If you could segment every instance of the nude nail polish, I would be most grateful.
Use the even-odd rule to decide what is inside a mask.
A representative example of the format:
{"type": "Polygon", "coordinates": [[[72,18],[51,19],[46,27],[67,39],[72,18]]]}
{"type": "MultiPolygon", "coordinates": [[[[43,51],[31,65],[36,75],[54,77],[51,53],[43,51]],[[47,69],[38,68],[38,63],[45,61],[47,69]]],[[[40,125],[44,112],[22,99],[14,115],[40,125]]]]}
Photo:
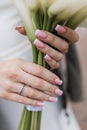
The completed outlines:
{"type": "Polygon", "coordinates": [[[46,54],[44,58],[48,61],[50,62],[52,59],[49,55],[46,54]]]}
{"type": "Polygon", "coordinates": [[[36,36],[40,38],[44,38],[43,39],[47,38],[47,33],[43,32],[45,31],[40,30],[36,30],[35,35],[36,36]]]}
{"type": "Polygon", "coordinates": [[[58,96],[62,96],[63,95],[63,91],[58,89],[57,88],[55,92],[58,96]]]}
{"type": "Polygon", "coordinates": [[[23,28],[24,27],[20,27],[18,26],[14,29],[19,30],[23,28]]]}
{"type": "Polygon", "coordinates": [[[63,83],[63,81],[59,79],[55,79],[55,83],[59,85],[62,85],[63,83]]]}
{"type": "Polygon", "coordinates": [[[44,106],[44,102],[38,102],[37,105],[40,106],[44,106]]]}
{"type": "Polygon", "coordinates": [[[54,97],[49,97],[49,101],[53,102],[57,102],[58,100],[58,98],[54,97]]]}
{"type": "Polygon", "coordinates": [[[34,42],[34,43],[37,47],[42,49],[45,48],[45,44],[39,40],[37,38],[34,42]]]}
{"type": "Polygon", "coordinates": [[[66,30],[63,26],[59,25],[57,25],[55,29],[57,32],[61,33],[65,33],[66,31],[66,30]]]}

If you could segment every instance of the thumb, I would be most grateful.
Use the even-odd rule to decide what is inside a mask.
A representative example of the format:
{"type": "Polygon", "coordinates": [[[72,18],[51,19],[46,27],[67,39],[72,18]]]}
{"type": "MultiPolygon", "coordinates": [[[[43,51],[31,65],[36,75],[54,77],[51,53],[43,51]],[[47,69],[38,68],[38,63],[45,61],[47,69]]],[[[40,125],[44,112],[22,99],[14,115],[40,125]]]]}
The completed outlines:
{"type": "Polygon", "coordinates": [[[15,29],[20,33],[23,35],[26,35],[26,31],[24,27],[18,27],[18,25],[15,29]]]}

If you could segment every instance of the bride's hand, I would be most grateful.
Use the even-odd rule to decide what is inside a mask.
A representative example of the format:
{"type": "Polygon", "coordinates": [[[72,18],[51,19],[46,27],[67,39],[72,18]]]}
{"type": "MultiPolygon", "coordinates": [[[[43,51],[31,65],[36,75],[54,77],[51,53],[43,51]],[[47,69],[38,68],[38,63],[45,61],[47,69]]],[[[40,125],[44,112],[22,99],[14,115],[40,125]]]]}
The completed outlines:
{"type": "Polygon", "coordinates": [[[43,101],[46,101],[53,102],[57,101],[56,95],[60,96],[64,93],[55,85],[61,85],[62,83],[62,81],[54,74],[43,67],[40,66],[33,63],[31,63],[21,59],[14,59],[16,60],[12,60],[4,61],[0,62],[0,98],[2,98],[14,101],[25,104],[29,105],[38,106],[43,106],[43,101]],[[21,92],[22,90],[22,94],[21,92]]]}
{"type": "MultiPolygon", "coordinates": [[[[53,35],[53,34],[43,30],[36,30],[35,34],[37,38],[36,39],[34,42],[34,43],[39,50],[45,54],[45,59],[48,64],[49,64],[52,69],[54,68],[58,68],[59,64],[59,61],[61,61],[64,55],[64,54],[68,52],[68,50],[70,43],[74,43],[78,41],[79,38],[77,32],[65,26],[56,25],[58,26],[55,29],[59,35],[63,37],[64,39],[61,38],[57,36],[53,35]],[[65,39],[67,40],[64,40],[65,39]],[[53,49],[54,48],[56,49],[53,49]]],[[[26,31],[25,31],[24,27],[16,27],[16,31],[17,29],[21,34],[26,35],[26,31]]]]}

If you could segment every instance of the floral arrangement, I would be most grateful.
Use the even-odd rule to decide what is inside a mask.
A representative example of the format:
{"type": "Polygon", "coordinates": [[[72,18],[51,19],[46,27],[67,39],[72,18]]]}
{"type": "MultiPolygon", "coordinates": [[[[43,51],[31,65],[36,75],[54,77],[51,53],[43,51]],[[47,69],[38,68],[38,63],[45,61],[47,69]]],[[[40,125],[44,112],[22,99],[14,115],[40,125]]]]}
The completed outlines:
{"type": "MultiPolygon", "coordinates": [[[[39,51],[37,49],[34,44],[33,45],[35,38],[36,40],[35,31],[38,29],[42,30],[46,30],[52,33],[56,33],[53,31],[57,24],[64,25],[74,29],[87,17],[87,0],[13,0],[15,5],[17,8],[24,24],[26,31],[28,37],[30,42],[31,42],[33,54],[33,62],[40,65],[46,67],[44,68],[49,68],[48,64],[45,62],[44,58],[44,54],[43,54],[39,51]]],[[[41,113],[42,108],[40,108],[29,106],[25,106],[23,112],[19,128],[19,130],[40,130],[41,116],[42,111],[41,113]]]]}

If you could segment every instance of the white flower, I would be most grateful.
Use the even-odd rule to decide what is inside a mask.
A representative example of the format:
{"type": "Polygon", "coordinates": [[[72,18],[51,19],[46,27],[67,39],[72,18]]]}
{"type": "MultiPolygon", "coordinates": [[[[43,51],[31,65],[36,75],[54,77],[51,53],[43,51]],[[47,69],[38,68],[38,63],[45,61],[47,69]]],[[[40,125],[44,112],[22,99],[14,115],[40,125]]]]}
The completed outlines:
{"type": "Polygon", "coordinates": [[[54,2],[50,8],[49,7],[48,13],[50,17],[57,15],[59,16],[60,19],[61,17],[61,16],[66,18],[67,16],[67,18],[73,14],[78,10],[83,7],[87,6],[87,0],[56,0],[55,3],[54,2]]]}
{"type": "Polygon", "coordinates": [[[34,32],[35,34],[34,28],[32,22],[31,16],[30,16],[25,4],[25,1],[23,0],[15,0],[13,1],[17,8],[19,12],[23,22],[24,22],[25,28],[28,34],[29,32],[30,36],[29,37],[30,41],[33,41],[35,38],[34,32]]]}
{"type": "Polygon", "coordinates": [[[39,7],[40,9],[40,0],[24,0],[26,5],[27,8],[28,6],[28,9],[32,12],[34,12],[38,10],[39,7]]]}

